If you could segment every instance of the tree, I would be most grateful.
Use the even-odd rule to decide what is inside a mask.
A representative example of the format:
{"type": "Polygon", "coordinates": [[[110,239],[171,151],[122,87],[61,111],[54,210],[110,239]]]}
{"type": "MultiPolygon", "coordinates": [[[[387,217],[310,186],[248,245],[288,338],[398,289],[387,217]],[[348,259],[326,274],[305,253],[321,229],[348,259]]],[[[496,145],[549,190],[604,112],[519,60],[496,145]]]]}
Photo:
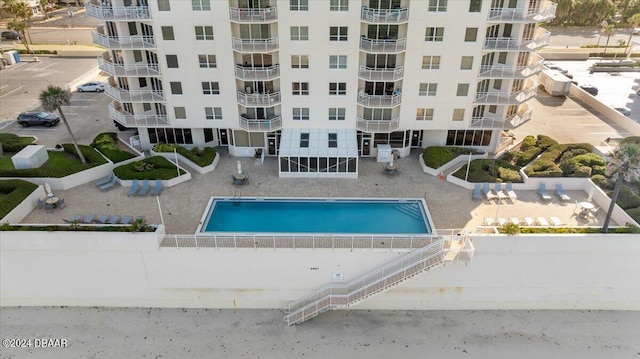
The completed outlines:
{"type": "Polygon", "coordinates": [[[615,30],[614,25],[606,25],[603,30],[603,34],[607,36],[607,39],[604,50],[603,55],[600,61],[602,61],[604,58],[606,54],[607,49],[611,36],[615,34],[615,30]]]}
{"type": "Polygon", "coordinates": [[[628,54],[627,52],[627,57],[630,57],[631,53],[631,46],[634,29],[634,28],[640,24],[640,13],[637,13],[630,17],[627,21],[630,27],[630,32],[629,39],[627,43],[627,48],[628,54]]]}
{"type": "Polygon", "coordinates": [[[26,22],[22,21],[19,21],[15,19],[11,19],[7,24],[7,29],[12,30],[13,30],[19,33],[20,37],[20,42],[24,45],[27,52],[31,52],[30,45],[29,47],[29,42],[27,41],[26,30],[27,26],[26,22]]]}
{"type": "Polygon", "coordinates": [[[50,17],[48,13],[48,12],[53,4],[54,2],[54,0],[40,0],[39,2],[41,9],[43,12],[46,19],[49,19],[50,17]]]}
{"type": "Polygon", "coordinates": [[[71,93],[67,90],[63,89],[59,87],[50,85],[40,93],[39,98],[43,108],[47,111],[52,111],[57,110],[71,137],[76,151],[83,164],[87,163],[81,151],[74,136],[63,112],[61,107],[70,104],[71,93]]]}
{"type": "Polygon", "coordinates": [[[615,181],[615,186],[602,230],[603,233],[608,233],[608,229],[611,218],[623,181],[630,182],[640,180],[640,146],[634,143],[623,143],[616,147],[609,156],[611,158],[606,167],[606,173],[615,181]]]}
{"type": "Polygon", "coordinates": [[[30,52],[29,43],[32,43],[30,36],[29,29],[30,26],[27,21],[32,15],[32,10],[26,3],[19,0],[5,0],[2,5],[2,10],[12,15],[13,19],[6,25],[8,29],[19,32],[21,36],[21,40],[28,52],[30,52]]]}

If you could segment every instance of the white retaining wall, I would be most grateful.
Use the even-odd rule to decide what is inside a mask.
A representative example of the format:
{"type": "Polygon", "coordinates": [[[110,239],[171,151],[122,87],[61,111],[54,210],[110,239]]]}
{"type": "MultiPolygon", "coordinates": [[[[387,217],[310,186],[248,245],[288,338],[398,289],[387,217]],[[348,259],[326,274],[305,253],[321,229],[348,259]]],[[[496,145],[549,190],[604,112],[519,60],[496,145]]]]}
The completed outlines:
{"type": "MultiPolygon", "coordinates": [[[[196,172],[200,174],[208,173],[214,171],[219,161],[220,154],[216,152],[215,158],[211,164],[207,166],[202,167],[183,156],[179,153],[177,153],[178,161],[186,165],[192,169],[196,172]]],[[[176,158],[176,154],[168,152],[156,152],[150,149],[150,153],[154,156],[161,156],[175,164],[176,158]]]]}
{"type": "Polygon", "coordinates": [[[572,85],[570,91],[570,96],[578,99],[586,103],[599,112],[606,116],[610,120],[635,136],[640,136],[640,124],[630,118],[623,115],[616,110],[600,101],[595,97],[589,94],[577,86],[572,85]]]}
{"type": "MultiPolygon", "coordinates": [[[[469,155],[461,155],[450,161],[438,168],[434,169],[425,165],[423,157],[424,153],[419,155],[419,162],[422,168],[423,172],[435,176],[448,171],[452,168],[461,164],[466,164],[469,159],[469,155]]],[[[488,153],[482,153],[484,154],[471,155],[471,161],[478,159],[483,159],[488,157],[488,153]]]]}
{"type": "MultiPolygon", "coordinates": [[[[37,207],[37,199],[43,199],[47,196],[43,186],[41,185],[28,196],[17,206],[4,217],[0,219],[0,224],[5,222],[12,223],[18,223],[37,207]]],[[[1,232],[0,233],[0,239],[1,237],[1,232]]]]}

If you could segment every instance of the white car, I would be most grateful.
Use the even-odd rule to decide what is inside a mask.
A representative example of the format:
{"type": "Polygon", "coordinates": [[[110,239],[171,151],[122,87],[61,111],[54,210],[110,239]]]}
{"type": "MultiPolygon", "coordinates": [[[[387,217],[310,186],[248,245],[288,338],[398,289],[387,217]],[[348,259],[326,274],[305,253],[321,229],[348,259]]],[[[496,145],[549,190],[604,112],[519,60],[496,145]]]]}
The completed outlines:
{"type": "Polygon", "coordinates": [[[640,35],[640,27],[637,27],[633,29],[633,34],[636,35],[640,35]]]}
{"type": "Polygon", "coordinates": [[[104,90],[104,84],[100,82],[90,82],[79,85],[76,90],[79,92],[103,92],[104,90]]]}
{"type": "Polygon", "coordinates": [[[626,116],[630,116],[631,115],[631,111],[629,109],[622,107],[615,107],[613,108],[622,114],[626,116]]]}

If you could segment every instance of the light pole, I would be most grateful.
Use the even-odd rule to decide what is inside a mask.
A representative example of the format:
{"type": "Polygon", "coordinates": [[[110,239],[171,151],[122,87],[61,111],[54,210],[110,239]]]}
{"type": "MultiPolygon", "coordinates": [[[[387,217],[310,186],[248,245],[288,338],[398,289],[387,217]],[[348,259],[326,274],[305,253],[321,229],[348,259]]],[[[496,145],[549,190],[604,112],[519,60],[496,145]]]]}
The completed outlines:
{"type": "Polygon", "coordinates": [[[607,25],[608,27],[608,22],[605,20],[603,20],[600,24],[601,28],[600,28],[598,40],[597,45],[598,49],[599,47],[599,46],[601,38],[603,32],[606,27],[607,25]]]}

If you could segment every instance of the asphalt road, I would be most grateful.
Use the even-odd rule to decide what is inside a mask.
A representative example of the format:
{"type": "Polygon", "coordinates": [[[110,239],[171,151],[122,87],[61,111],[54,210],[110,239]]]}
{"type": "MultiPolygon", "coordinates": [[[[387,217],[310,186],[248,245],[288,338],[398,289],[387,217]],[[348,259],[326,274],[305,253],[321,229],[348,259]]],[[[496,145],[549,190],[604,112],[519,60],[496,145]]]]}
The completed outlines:
{"type": "MultiPolygon", "coordinates": [[[[600,45],[604,46],[607,40],[606,36],[600,36],[600,30],[596,28],[574,28],[570,29],[556,28],[547,28],[551,33],[549,44],[550,47],[579,47],[583,45],[597,44],[600,39],[600,45]]],[[[609,45],[617,45],[619,40],[624,40],[626,44],[629,38],[630,29],[616,29],[616,33],[609,39],[609,45]]]]}

